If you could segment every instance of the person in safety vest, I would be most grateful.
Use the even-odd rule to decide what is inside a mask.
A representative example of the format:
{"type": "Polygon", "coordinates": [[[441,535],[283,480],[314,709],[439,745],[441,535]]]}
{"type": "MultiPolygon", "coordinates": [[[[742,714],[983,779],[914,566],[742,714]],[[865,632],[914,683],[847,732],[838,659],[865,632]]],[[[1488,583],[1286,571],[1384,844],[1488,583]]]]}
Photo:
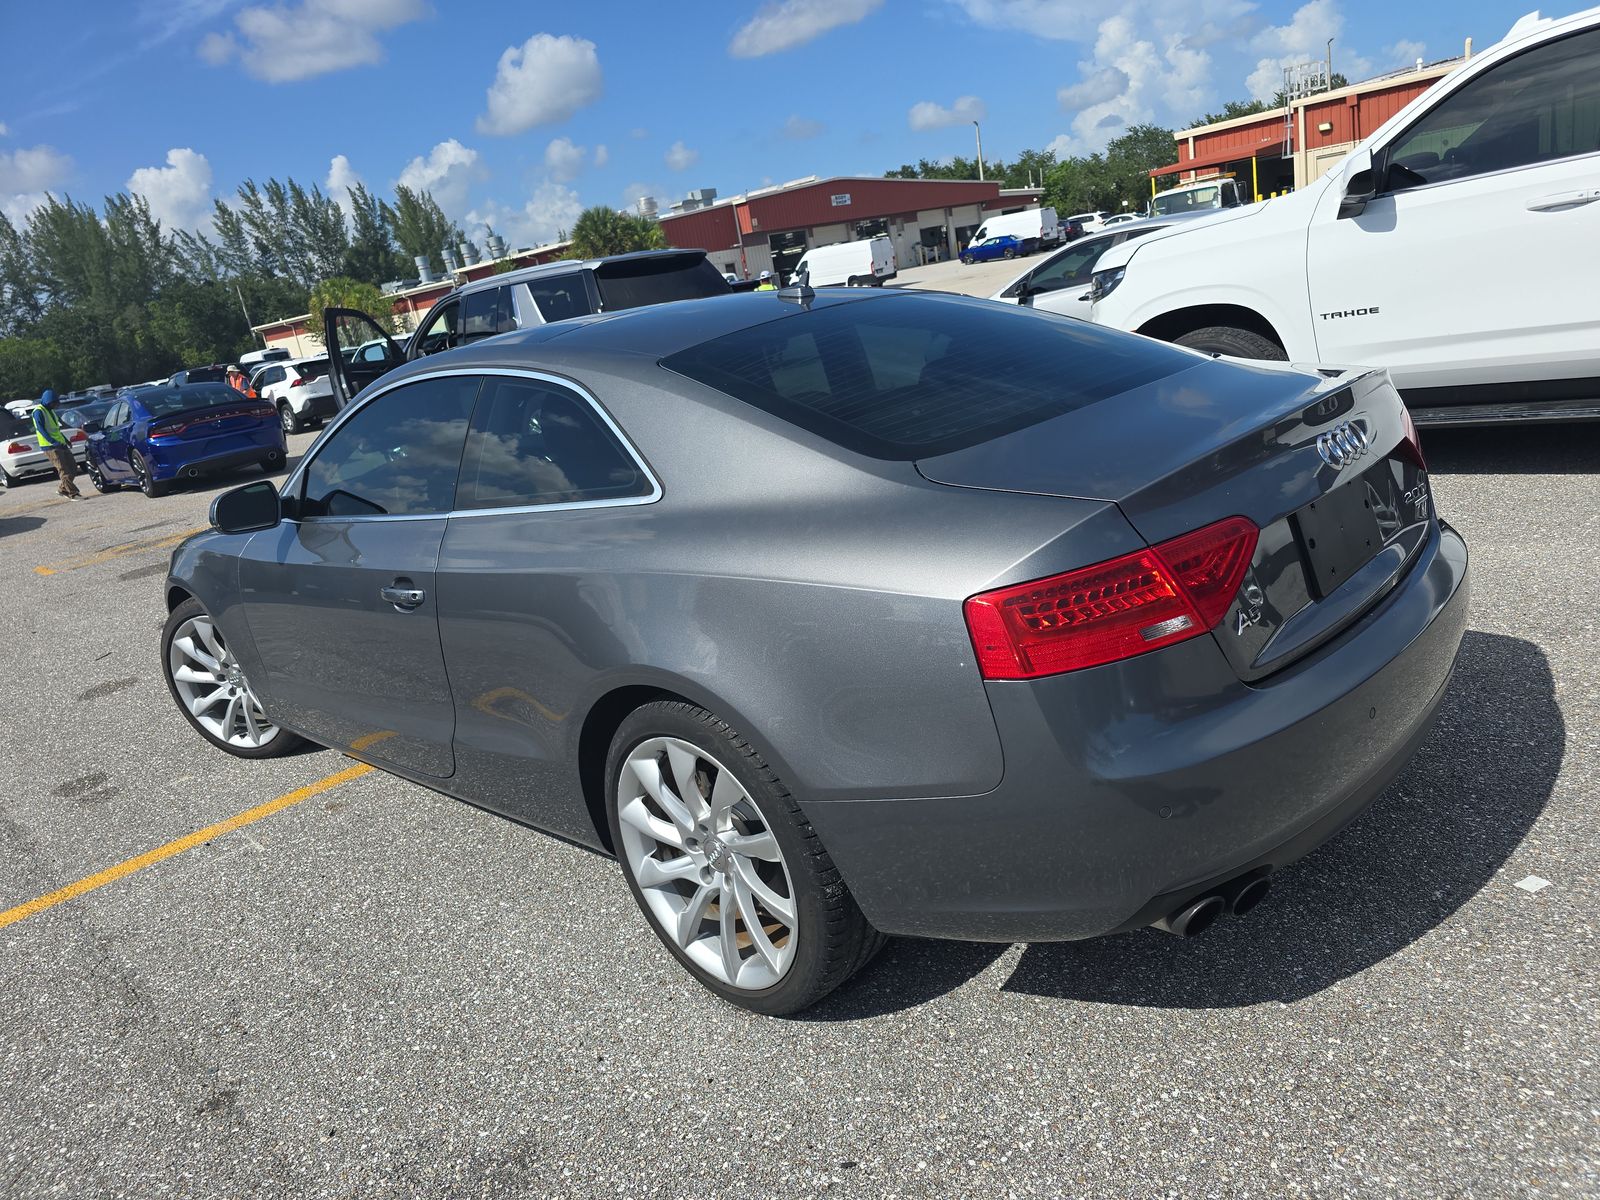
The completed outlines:
{"type": "Polygon", "coordinates": [[[228,385],[248,398],[256,398],[256,394],[241,368],[236,365],[230,365],[227,369],[225,378],[228,385]]]}
{"type": "Polygon", "coordinates": [[[778,290],[773,280],[771,271],[763,270],[760,274],[758,284],[754,291],[773,291],[778,290]]]}
{"type": "Polygon", "coordinates": [[[69,442],[51,408],[55,400],[54,390],[46,388],[41,396],[40,403],[30,411],[39,447],[45,452],[59,476],[58,493],[73,502],[82,498],[75,484],[76,466],[69,442]]]}

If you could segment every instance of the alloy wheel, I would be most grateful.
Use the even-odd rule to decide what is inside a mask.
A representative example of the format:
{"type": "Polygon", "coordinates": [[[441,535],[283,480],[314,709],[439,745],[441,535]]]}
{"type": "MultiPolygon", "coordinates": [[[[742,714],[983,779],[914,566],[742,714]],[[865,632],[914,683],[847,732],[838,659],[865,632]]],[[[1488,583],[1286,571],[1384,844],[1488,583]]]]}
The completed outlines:
{"type": "Polygon", "coordinates": [[[185,621],[175,632],[169,646],[167,667],[178,696],[196,722],[220,740],[244,749],[261,749],[282,732],[267,717],[220,632],[208,616],[195,616],[185,621]]]}
{"type": "Polygon", "coordinates": [[[298,432],[299,426],[298,420],[290,406],[285,403],[280,409],[280,422],[285,434],[293,434],[298,432]]]}
{"type": "Polygon", "coordinates": [[[796,892],[776,837],[746,789],[722,764],[692,743],[674,737],[654,737],[637,744],[621,764],[616,796],[620,833],[619,853],[637,885],[653,920],[691,961],[719,981],[742,990],[758,991],[779,984],[794,962],[799,933],[796,892]]]}

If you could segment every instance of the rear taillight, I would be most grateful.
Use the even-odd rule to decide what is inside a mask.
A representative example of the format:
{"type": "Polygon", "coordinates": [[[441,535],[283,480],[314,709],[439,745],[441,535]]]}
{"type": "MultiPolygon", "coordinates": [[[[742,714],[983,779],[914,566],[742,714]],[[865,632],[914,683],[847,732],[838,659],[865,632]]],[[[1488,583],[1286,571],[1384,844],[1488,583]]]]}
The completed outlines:
{"type": "Polygon", "coordinates": [[[76,429],[69,435],[69,441],[74,442],[83,442],[87,440],[87,436],[82,429],[76,429]]]}
{"type": "Polygon", "coordinates": [[[983,678],[997,680],[1034,678],[1113,662],[1184,641],[1213,629],[1228,611],[1252,559],[1258,535],[1256,526],[1243,517],[1232,517],[1150,548],[1062,575],[987,592],[967,599],[964,612],[983,678]]]}
{"type": "Polygon", "coordinates": [[[1401,443],[1397,448],[1398,452],[1411,460],[1419,469],[1426,470],[1426,464],[1421,445],[1418,431],[1413,418],[1408,408],[1402,405],[1403,421],[1403,434],[1401,443]]]}
{"type": "Polygon", "coordinates": [[[289,384],[290,388],[304,386],[305,380],[297,377],[289,384]]]}
{"type": "Polygon", "coordinates": [[[6,452],[12,454],[20,454],[29,452],[30,447],[21,442],[13,441],[6,448],[6,452]]]}
{"type": "Polygon", "coordinates": [[[152,439],[179,435],[190,427],[190,422],[184,421],[173,423],[150,429],[147,434],[152,439]]]}

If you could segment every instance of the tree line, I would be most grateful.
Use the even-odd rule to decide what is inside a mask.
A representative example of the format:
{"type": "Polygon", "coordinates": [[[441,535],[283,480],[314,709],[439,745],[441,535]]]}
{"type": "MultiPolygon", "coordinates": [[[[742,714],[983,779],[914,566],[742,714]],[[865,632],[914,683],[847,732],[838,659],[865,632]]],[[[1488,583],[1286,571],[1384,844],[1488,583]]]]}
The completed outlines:
{"type": "Polygon", "coordinates": [[[316,186],[289,180],[245,181],[231,200],[216,200],[209,233],[165,230],[139,194],[107,196],[102,211],[68,197],[50,196],[18,226],[0,213],[0,399],[36,396],[47,386],[62,392],[99,384],[119,385],[169,374],[184,366],[231,360],[255,345],[249,326],[306,311],[313,291],[384,310],[377,284],[416,276],[415,257],[426,255],[435,270],[443,270],[441,249],[464,238],[429,193],[398,186],[391,201],[381,199],[359,184],[350,190],[348,210],[316,186]]]}

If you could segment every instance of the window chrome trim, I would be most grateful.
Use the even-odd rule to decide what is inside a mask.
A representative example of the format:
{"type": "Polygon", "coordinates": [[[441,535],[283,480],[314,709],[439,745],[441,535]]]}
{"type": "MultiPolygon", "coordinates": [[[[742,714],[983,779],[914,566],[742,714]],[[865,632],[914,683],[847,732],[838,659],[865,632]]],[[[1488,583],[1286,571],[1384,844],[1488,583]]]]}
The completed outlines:
{"type": "MultiPolygon", "coordinates": [[[[401,387],[433,379],[462,376],[527,378],[565,388],[580,397],[613,435],[626,454],[651,485],[647,495],[558,503],[460,509],[434,513],[353,515],[340,517],[302,516],[295,519],[297,523],[312,524],[331,521],[388,522],[467,518],[506,514],[527,514],[646,505],[659,501],[665,493],[660,482],[644,456],[620,428],[597,398],[583,385],[574,380],[539,370],[499,367],[445,369],[415,374],[378,388],[340,412],[324,430],[280,490],[280,495],[293,495],[301,488],[306,471],[325,445],[349,419],[382,396],[401,387]]],[[[476,413],[476,401],[473,412],[468,416],[470,437],[472,416],[476,413]]]]}

